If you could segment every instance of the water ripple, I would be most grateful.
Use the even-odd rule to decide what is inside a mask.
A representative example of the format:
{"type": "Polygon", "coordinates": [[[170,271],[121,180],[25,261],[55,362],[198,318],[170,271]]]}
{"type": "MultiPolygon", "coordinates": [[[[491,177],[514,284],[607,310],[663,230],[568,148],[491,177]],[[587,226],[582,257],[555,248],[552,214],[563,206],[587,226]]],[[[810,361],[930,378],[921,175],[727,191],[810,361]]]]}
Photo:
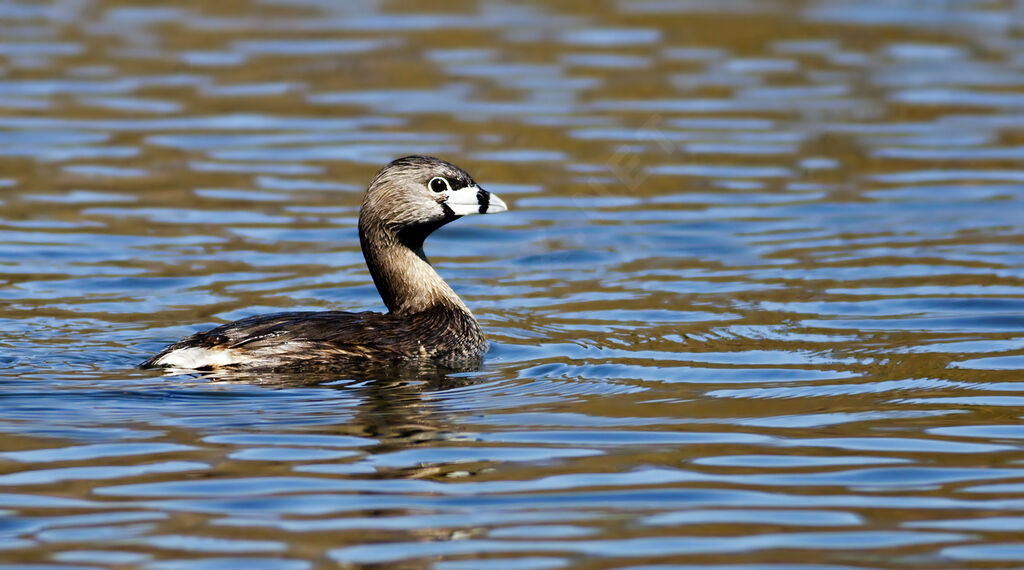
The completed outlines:
{"type": "Polygon", "coordinates": [[[650,568],[803,568],[1007,566],[1023,559],[1014,537],[1024,511],[1020,418],[1024,290],[1021,53],[1017,8],[1012,2],[672,1],[610,2],[583,13],[556,4],[481,2],[474,5],[264,0],[221,7],[84,0],[31,3],[0,0],[0,479],[0,546],[9,567],[312,568],[319,564],[523,568],[590,566],[650,568]],[[229,320],[274,310],[381,310],[357,241],[357,217],[364,187],[382,163],[410,153],[437,153],[465,167],[512,206],[502,216],[468,217],[432,235],[425,253],[478,316],[493,345],[481,370],[462,373],[220,374],[160,376],[133,367],[169,341],[229,320]]]}

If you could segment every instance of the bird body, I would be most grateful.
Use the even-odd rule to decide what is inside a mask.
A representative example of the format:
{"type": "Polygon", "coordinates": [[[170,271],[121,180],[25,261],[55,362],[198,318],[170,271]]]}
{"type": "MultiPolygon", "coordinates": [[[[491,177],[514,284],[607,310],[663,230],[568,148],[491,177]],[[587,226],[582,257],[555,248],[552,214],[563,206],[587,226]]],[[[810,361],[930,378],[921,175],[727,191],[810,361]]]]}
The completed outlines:
{"type": "Polygon", "coordinates": [[[503,212],[508,208],[498,197],[479,187],[466,172],[454,165],[432,157],[413,156],[395,160],[380,171],[369,186],[360,211],[359,228],[360,242],[371,276],[389,312],[285,312],[249,317],[195,334],[169,346],[142,364],[143,368],[158,367],[192,370],[236,369],[258,370],[273,369],[331,369],[361,362],[423,361],[451,367],[480,361],[488,346],[478,323],[466,305],[432,267],[423,252],[423,240],[434,230],[466,214],[503,212]]]}

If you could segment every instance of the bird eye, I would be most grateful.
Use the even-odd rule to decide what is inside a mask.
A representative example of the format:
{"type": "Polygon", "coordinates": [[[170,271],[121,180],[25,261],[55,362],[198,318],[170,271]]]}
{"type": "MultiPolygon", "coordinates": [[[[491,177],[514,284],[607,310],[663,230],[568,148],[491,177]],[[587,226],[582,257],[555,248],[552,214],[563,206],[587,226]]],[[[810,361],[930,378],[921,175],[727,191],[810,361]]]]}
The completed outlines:
{"type": "Polygon", "coordinates": [[[436,177],[431,179],[428,185],[432,191],[439,193],[448,190],[452,190],[448,182],[445,178],[441,177],[436,177]]]}

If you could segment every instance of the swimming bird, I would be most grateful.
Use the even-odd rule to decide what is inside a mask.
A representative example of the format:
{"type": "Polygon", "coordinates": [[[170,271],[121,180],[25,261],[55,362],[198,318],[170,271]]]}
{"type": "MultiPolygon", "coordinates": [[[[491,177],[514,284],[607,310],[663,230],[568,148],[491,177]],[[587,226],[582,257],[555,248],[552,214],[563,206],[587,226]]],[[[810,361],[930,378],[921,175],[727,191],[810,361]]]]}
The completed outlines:
{"type": "Polygon", "coordinates": [[[423,251],[424,240],[436,229],[465,215],[504,212],[508,207],[499,197],[478,186],[467,172],[451,163],[429,156],[409,156],[393,161],[378,172],[369,185],[360,209],[358,228],[361,248],[372,279],[389,312],[285,312],[249,317],[192,335],[169,346],[140,365],[144,368],[167,368],[191,370],[303,370],[344,368],[349,363],[415,361],[451,367],[480,361],[488,346],[477,320],[463,301],[432,267],[423,251]]]}

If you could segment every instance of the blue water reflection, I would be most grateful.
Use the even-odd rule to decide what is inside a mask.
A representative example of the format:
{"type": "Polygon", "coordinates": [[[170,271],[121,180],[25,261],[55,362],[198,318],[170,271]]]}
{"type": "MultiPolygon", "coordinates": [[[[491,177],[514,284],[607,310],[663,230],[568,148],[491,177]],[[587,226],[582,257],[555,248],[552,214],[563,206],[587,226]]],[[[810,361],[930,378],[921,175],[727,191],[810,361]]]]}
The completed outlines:
{"type": "Polygon", "coordinates": [[[1015,2],[884,2],[622,1],[581,12],[539,2],[396,3],[263,0],[229,5],[0,1],[0,519],[0,546],[6,567],[275,568],[370,564],[443,568],[802,568],[1007,566],[1023,558],[1016,536],[1024,508],[1020,407],[1024,402],[1024,222],[1020,8],[1015,2]],[[503,216],[461,220],[431,237],[426,254],[478,316],[493,345],[481,370],[453,374],[363,370],[339,375],[216,374],[160,376],[133,367],[171,340],[227,320],[283,310],[382,310],[358,246],[356,223],[363,187],[383,162],[414,152],[440,154],[464,166],[512,206],[503,216]]]}

